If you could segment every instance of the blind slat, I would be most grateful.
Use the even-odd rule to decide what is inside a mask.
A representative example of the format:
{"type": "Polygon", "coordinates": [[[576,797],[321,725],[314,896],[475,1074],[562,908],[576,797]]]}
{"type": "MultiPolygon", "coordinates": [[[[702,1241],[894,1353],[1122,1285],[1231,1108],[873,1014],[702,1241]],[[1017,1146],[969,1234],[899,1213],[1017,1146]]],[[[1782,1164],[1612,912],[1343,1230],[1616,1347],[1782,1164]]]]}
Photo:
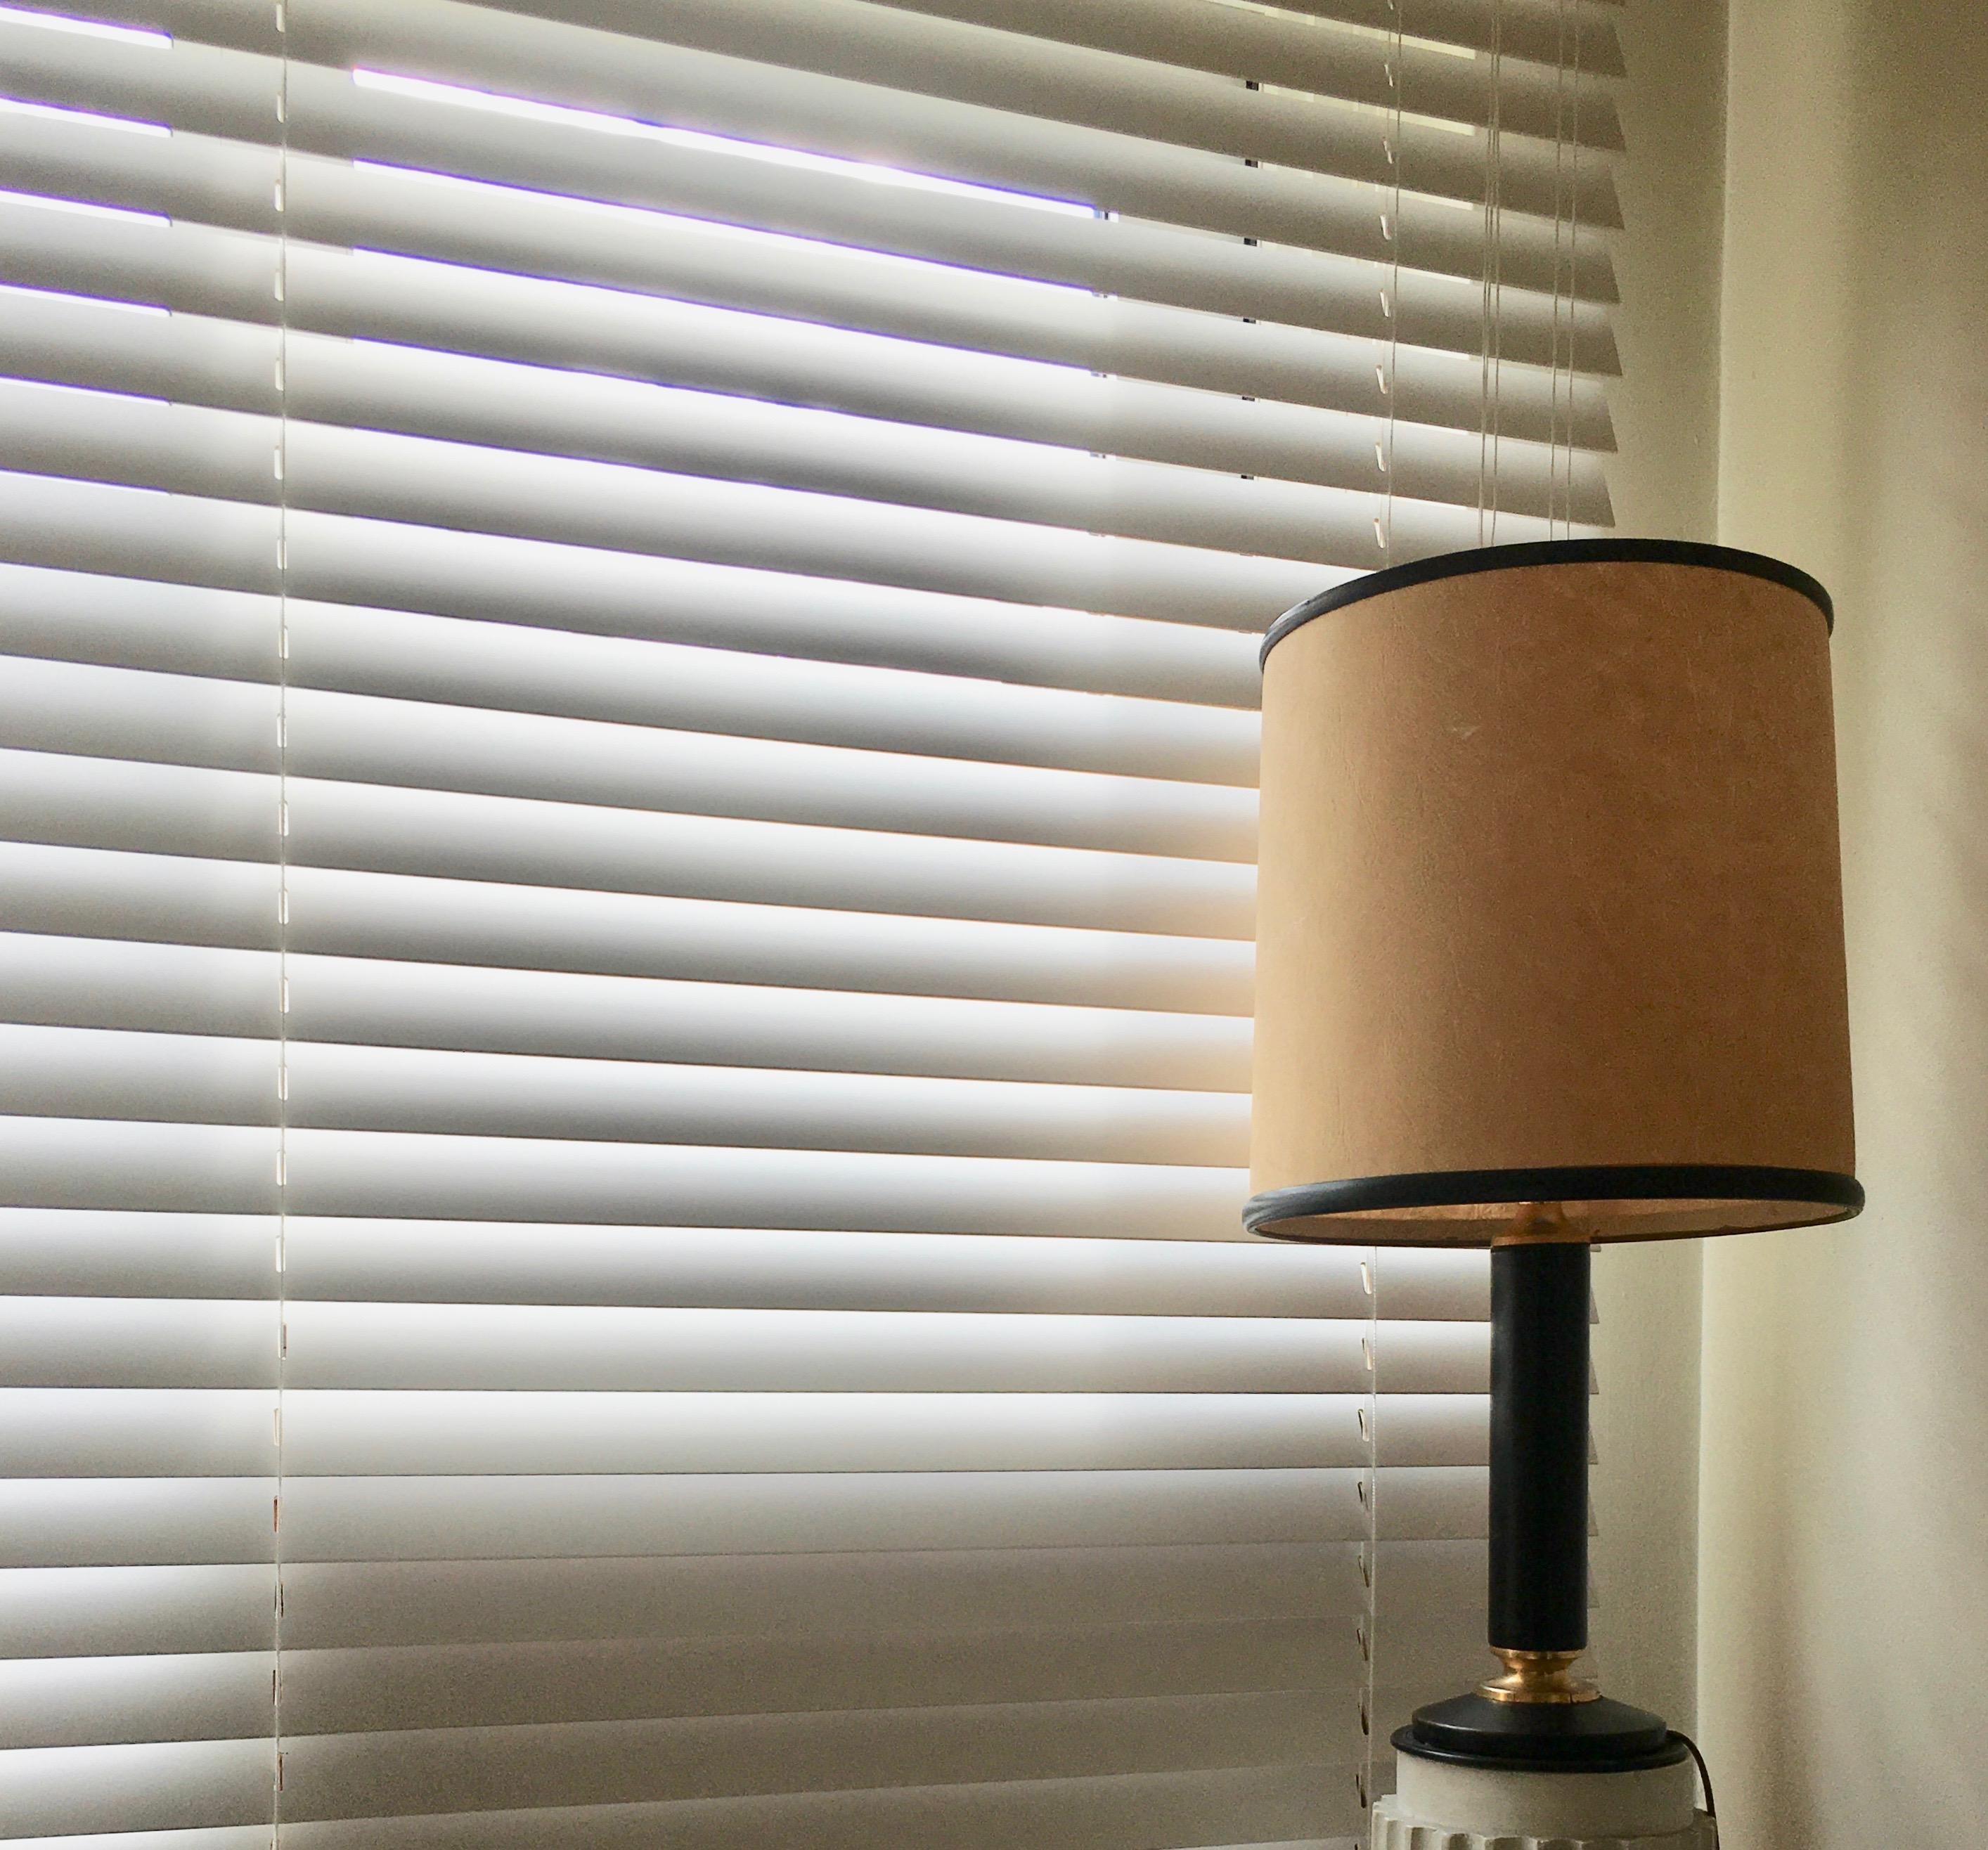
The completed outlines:
{"type": "MultiPolygon", "coordinates": [[[[598,1850],[617,1850],[654,1842],[659,1831],[698,1850],[742,1850],[771,1831],[848,1850],[905,1830],[948,1850],[983,1850],[1013,1840],[1013,1832],[1061,1850],[1102,1843],[1134,1850],[1158,1831],[1205,1838],[1253,1820],[1286,1834],[1324,1816],[1350,1835],[1328,1850],[1347,1850],[1356,1807],[1309,1765],[1290,1767],[1195,1770],[1192,1774],[1114,1774],[1036,1781],[1001,1781],[759,1799],[552,1807],[289,1823],[302,1844],[334,1850],[370,1843],[402,1850],[463,1850],[477,1845],[526,1845],[542,1840],[548,1819],[556,1820],[562,1842],[598,1850]]],[[[22,1822],[83,1821],[86,1830],[115,1830],[113,1838],[61,1838],[64,1845],[97,1842],[154,1850],[141,1834],[156,1820],[175,1830],[185,1816],[252,1810],[245,1793],[259,1766],[267,1779],[271,1751],[264,1743],[253,1754],[229,1743],[232,1752],[187,1757],[161,1748],[76,1749],[24,1752],[7,1769],[34,1780],[35,1810],[22,1811],[22,1822]]],[[[237,1850],[225,1837],[214,1850],[237,1850]]]]}
{"type": "MultiPolygon", "coordinates": [[[[286,1662],[286,1707],[298,1734],[315,1736],[420,1727],[438,1711],[449,1713],[452,1727],[550,1727],[578,1722],[754,1714],[776,1688],[788,1713],[1202,1695],[1288,1687],[1350,1698],[1364,1675],[1351,1626],[1294,1628],[1263,1624],[921,1634],[863,1633],[793,1645],[777,1642],[411,1647],[394,1652],[296,1652],[286,1662]]],[[[266,1721],[270,1654],[30,1661],[0,1669],[0,1737],[8,1747],[57,1747],[255,1735],[266,1721]]]]}
{"type": "MultiPolygon", "coordinates": [[[[325,1303],[294,1297],[284,1308],[290,1387],[316,1388],[708,1392],[1364,1393],[1368,1385],[1363,1324],[1308,1319],[1126,1318],[1057,1314],[700,1309],[325,1303]]],[[[0,1385],[87,1387],[272,1387],[276,1330],[271,1306],[252,1301],[55,1297],[0,1298],[0,1385]]],[[[1478,1327],[1435,1324],[1394,1331],[1378,1371],[1382,1394],[1485,1393],[1489,1353],[1478,1327]]]]}
{"type": "MultiPolygon", "coordinates": [[[[921,1311],[1367,1320],[1370,1273],[1384,1292],[1392,1314],[1374,1340],[1386,1354],[1395,1320],[1459,1324],[1480,1334],[1489,1304],[1486,1269],[1473,1256],[1412,1248],[1381,1253],[1294,1244],[1266,1249],[1226,1242],[1128,1246],[1114,1241],[1040,1239],[1023,1246],[998,1236],[566,1225],[556,1248],[533,1223],[319,1219],[292,1214],[286,1226],[286,1295],[302,1300],[365,1302],[921,1311]]],[[[270,1223],[252,1217],[0,1209],[0,1287],[9,1293],[82,1295],[255,1298],[276,1296],[270,1223]]]]}
{"type": "MultiPolygon", "coordinates": [[[[904,1473],[869,1480],[847,1473],[350,1477],[291,1480],[286,1491],[293,1561],[453,1562],[475,1581],[576,1589],[543,1609],[529,1598],[516,1637],[619,1636],[634,1613],[688,1611],[674,1586],[686,1574],[702,1585],[727,1557],[849,1552],[844,1576],[907,1586],[928,1571],[980,1588],[964,1602],[983,1612],[996,1569],[1026,1606],[1046,1580],[1113,1573],[1145,1548],[1200,1547],[1226,1578],[1256,1573],[1273,1545],[1313,1549],[1292,1581],[1353,1610],[1368,1591],[1356,1564],[1368,1526],[1359,1493],[1362,1469],[1221,1469],[1202,1472],[904,1473]],[[705,1558],[702,1569],[655,1566],[671,1554],[705,1558]],[[1063,1551],[1029,1568],[1021,1550],[1063,1551]],[[886,1555],[859,1571],[856,1554],[886,1555]],[[917,1551],[944,1551],[921,1567],[917,1551]]],[[[184,1582],[138,1570],[266,1562],[272,1557],[269,1480],[255,1478],[101,1478],[14,1479],[6,1566],[44,1572],[24,1579],[10,1638],[59,1654],[91,1585],[134,1588],[118,1624],[144,1624],[144,1588],[184,1582]],[[37,1587],[57,1588],[45,1624],[36,1618],[37,1587]]],[[[1457,1591],[1482,1582],[1483,1472],[1434,1466],[1389,1468],[1380,1533],[1389,1544],[1389,1577],[1376,1596],[1408,1614],[1461,1604],[1457,1591]]],[[[252,1629],[211,1649],[261,1649],[266,1640],[252,1629]]],[[[718,1631],[739,1628],[749,1604],[712,1620],[718,1631]]],[[[99,1640],[93,1652],[178,1648],[99,1640]]],[[[331,1642],[366,1643],[370,1638],[341,1632],[331,1642]]],[[[753,1586],[786,1584],[752,1569],[753,1586]]],[[[472,1586],[466,1613],[486,1603],[472,1586]]]]}
{"type": "MultiPolygon", "coordinates": [[[[492,970],[291,953],[293,994],[308,987],[309,1007],[291,1007],[286,1030],[293,1041],[673,1061],[690,1064],[1241,1092],[1247,1089],[1249,1027],[1236,1017],[910,996],[854,997],[838,992],[492,970]]],[[[273,953],[0,932],[0,1016],[14,1022],[184,1034],[274,1037],[279,1022],[278,976],[273,953]]]]}
{"type": "MultiPolygon", "coordinates": [[[[1354,1396],[1290,1394],[1080,1394],[702,1392],[394,1391],[309,1389],[286,1394],[282,1437],[289,1468],[299,1476],[628,1471],[644,1473],[1054,1470],[1197,1470],[1221,1466],[1352,1467],[1366,1455],[1354,1396]]],[[[249,1389],[4,1388],[0,1400],[17,1429],[0,1441],[0,1475],[265,1475],[274,1464],[269,1395],[249,1389]]],[[[1479,1396],[1398,1395],[1378,1426],[1384,1463],[1467,1466],[1483,1455],[1485,1409],[1479,1396]]]]}
{"type": "MultiPolygon", "coordinates": [[[[418,1727],[439,1709],[451,1714],[451,1727],[548,1729],[585,1721],[641,1721],[759,1714],[769,1689],[782,1689],[789,1715],[850,1709],[943,1709],[1019,1703],[1184,1697],[1300,1690],[1334,1701],[1354,1699],[1366,1670],[1351,1624],[1237,1623],[945,1632],[822,1635],[801,1645],[760,1640],[405,1647],[384,1658],[371,1651],[299,1651],[286,1664],[289,1706],[299,1735],[322,1736],[418,1727]]],[[[7,1750],[252,1737],[264,1732],[272,1653],[19,1660],[0,1669],[0,1737],[7,1750]]],[[[1451,1668],[1454,1649],[1416,1653],[1418,1676],[1451,1668]]]]}
{"type": "Polygon", "coordinates": [[[874,1710],[860,1715],[702,1719],[682,1723],[579,1723],[536,1738],[527,1730],[414,1731],[317,1738],[298,1743],[297,1806],[303,1815],[370,1814],[383,1798],[397,1810],[485,1809],[531,1795],[536,1802],[583,1804],[1002,1779],[1175,1771],[1305,1760],[1325,1705],[1303,1694],[1158,1699],[1112,1704],[987,1706],[965,1711],[874,1710]]]}
{"type": "MultiPolygon", "coordinates": [[[[433,1558],[397,1561],[299,1561],[284,1568],[286,1602],[297,1608],[289,1647],[305,1650],[651,1637],[735,1639],[814,1631],[898,1630],[1270,1621],[1289,1624],[1317,1611],[1322,1587],[1350,1620],[1360,1601],[1354,1550],[1344,1545],[1089,1546],[1068,1548],[667,1557],[616,1560],[433,1558]]],[[[266,1563],[9,1569],[0,1575],[0,1607],[11,1656],[41,1658],[266,1651],[274,1569],[266,1563]]]]}

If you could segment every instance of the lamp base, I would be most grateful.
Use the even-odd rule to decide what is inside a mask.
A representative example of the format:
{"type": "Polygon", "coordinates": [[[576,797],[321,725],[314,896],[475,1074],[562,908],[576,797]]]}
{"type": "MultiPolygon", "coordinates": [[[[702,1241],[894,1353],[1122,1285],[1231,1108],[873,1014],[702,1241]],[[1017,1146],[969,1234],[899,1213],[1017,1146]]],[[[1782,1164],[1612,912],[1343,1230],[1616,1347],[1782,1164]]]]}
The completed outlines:
{"type": "Polygon", "coordinates": [[[1373,1814],[1371,1850],[1716,1850],[1716,1826],[1695,1806],[1694,1771],[1687,1760],[1628,1772],[1517,1772],[1424,1759],[1404,1752],[1398,1765],[1398,1792],[1376,1803],[1373,1814]]]}
{"type": "Polygon", "coordinates": [[[1625,1774],[1678,1765],[1689,1757],[1685,1743],[1656,1715],[1602,1696],[1578,1701],[1512,1701],[1476,1692],[1424,1706],[1392,1739],[1402,1757],[1500,1771],[1540,1774],[1625,1774]]]}

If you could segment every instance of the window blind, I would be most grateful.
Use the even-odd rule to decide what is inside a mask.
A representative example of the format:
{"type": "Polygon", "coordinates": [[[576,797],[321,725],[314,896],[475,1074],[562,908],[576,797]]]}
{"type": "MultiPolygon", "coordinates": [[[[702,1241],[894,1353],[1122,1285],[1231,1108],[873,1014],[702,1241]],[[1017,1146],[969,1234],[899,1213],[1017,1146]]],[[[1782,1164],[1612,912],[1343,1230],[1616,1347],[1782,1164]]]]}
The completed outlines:
{"type": "Polygon", "coordinates": [[[0,1835],[139,1850],[453,1850],[455,1846],[1326,1846],[1353,1838],[1400,1719],[1479,1669],[1486,1286],[1470,1258],[1244,1242],[1256,634],[1287,604],[1391,557],[1607,526],[1614,42],[1596,1],[852,0],[89,0],[0,11],[0,1835]]]}

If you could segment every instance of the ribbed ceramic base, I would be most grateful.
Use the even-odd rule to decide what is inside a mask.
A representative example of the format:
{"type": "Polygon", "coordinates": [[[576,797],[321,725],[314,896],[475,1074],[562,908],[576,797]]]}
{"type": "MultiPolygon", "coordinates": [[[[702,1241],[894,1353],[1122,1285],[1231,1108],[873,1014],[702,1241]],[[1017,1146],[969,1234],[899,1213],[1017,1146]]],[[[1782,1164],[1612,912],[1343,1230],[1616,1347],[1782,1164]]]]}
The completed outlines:
{"type": "Polygon", "coordinates": [[[1717,1835],[1712,1822],[1701,1812],[1683,1829],[1658,1835],[1574,1837],[1560,1835],[1537,1835],[1503,1831],[1486,1835],[1405,1815],[1392,1809],[1396,1801],[1385,1798],[1377,1804],[1373,1814],[1372,1850],[1716,1850],[1717,1835]]]}
{"type": "Polygon", "coordinates": [[[1456,1765],[1403,1754],[1396,1762],[1400,1792],[1378,1801],[1373,1811],[1371,1850],[1716,1850],[1717,1831],[1712,1821],[1696,1809],[1694,1774],[1689,1763],[1625,1774],[1516,1773],[1456,1765]]]}

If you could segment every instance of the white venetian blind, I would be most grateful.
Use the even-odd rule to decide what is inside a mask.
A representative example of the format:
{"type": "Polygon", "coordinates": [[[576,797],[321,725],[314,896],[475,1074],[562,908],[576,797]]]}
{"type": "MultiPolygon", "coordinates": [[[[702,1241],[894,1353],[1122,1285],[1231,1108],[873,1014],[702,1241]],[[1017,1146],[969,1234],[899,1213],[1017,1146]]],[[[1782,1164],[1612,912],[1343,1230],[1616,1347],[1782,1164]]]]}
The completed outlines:
{"type": "Polygon", "coordinates": [[[1244,1241],[1256,634],[1285,604],[1391,557],[1605,524],[1613,39],[1593,0],[79,0],[0,8],[0,1837],[145,1850],[1143,1850],[1347,1841],[1407,1709],[1480,1670],[1485,1279],[1468,1257],[1286,1248],[1244,1241]]]}

